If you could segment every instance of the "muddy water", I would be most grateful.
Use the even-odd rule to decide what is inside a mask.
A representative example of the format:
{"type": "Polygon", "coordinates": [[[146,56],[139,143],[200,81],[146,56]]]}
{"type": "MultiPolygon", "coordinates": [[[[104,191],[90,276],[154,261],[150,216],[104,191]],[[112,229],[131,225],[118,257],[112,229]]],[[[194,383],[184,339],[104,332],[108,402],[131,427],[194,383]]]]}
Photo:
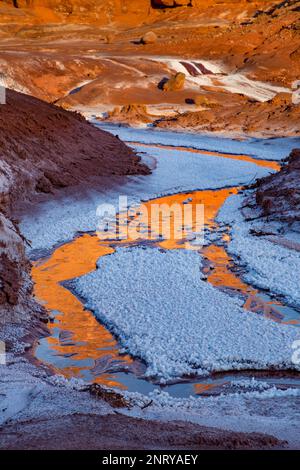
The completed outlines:
{"type": "MultiPolygon", "coordinates": [[[[150,242],[141,232],[141,237],[133,242],[131,239],[102,241],[97,235],[86,234],[56,249],[49,258],[40,260],[33,265],[32,274],[35,284],[35,294],[51,313],[53,320],[49,325],[51,333],[49,337],[42,340],[36,350],[36,357],[49,364],[57,371],[68,377],[80,377],[86,380],[113,387],[146,393],[159,386],[143,379],[145,367],[141,362],[121,352],[117,341],[106,328],[97,321],[92,312],[85,310],[82,302],[66,286],[68,280],[88,273],[95,269],[97,260],[114,252],[116,246],[125,246],[150,242]]],[[[176,214],[170,213],[171,236],[167,239],[158,238],[151,242],[162,249],[197,249],[205,259],[203,271],[210,283],[216,287],[227,290],[231,295],[241,295],[245,301],[245,308],[257,314],[263,314],[276,321],[298,322],[299,314],[243,282],[237,273],[233,261],[226,252],[226,246],[229,236],[225,232],[223,236],[224,246],[219,246],[213,243],[201,249],[195,247],[186,240],[187,234],[183,229],[180,235],[175,230],[176,222],[176,214]]],[[[215,218],[220,208],[231,194],[236,194],[239,188],[228,188],[214,191],[210,190],[176,194],[144,203],[150,212],[153,203],[171,205],[176,203],[182,206],[188,202],[195,208],[199,203],[205,206],[204,223],[207,230],[214,232],[217,228],[215,218]]],[[[209,378],[204,381],[189,378],[167,386],[168,392],[174,396],[188,396],[192,394],[211,394],[226,389],[226,385],[232,378],[231,374],[221,378],[209,378]]],[[[162,220],[155,231],[160,234],[162,220]]],[[[273,162],[263,162],[273,168],[273,162]]]]}

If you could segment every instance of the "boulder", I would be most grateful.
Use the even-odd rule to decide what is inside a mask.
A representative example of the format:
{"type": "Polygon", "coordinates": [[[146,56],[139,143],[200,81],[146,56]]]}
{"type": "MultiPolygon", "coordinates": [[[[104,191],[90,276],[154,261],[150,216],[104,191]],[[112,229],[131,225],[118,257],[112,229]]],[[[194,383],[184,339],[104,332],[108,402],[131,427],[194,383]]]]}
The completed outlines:
{"type": "Polygon", "coordinates": [[[153,44],[158,41],[156,40],[158,39],[156,34],[154,32],[150,31],[149,31],[142,37],[141,42],[143,44],[153,44]]]}
{"type": "Polygon", "coordinates": [[[184,73],[180,72],[177,73],[177,74],[165,82],[162,86],[163,91],[169,92],[170,91],[179,91],[183,89],[184,87],[186,75],[184,73]]]}

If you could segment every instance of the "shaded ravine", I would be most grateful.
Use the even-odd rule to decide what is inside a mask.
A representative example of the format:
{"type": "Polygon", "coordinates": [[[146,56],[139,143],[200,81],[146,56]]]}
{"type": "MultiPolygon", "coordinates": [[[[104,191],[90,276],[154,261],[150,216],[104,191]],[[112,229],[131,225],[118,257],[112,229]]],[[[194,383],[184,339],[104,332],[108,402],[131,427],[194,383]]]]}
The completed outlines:
{"type": "MultiPolygon", "coordinates": [[[[161,386],[143,379],[145,365],[138,360],[123,354],[117,341],[111,334],[67,287],[67,281],[93,271],[99,258],[113,253],[116,247],[147,243],[162,249],[196,249],[204,256],[203,272],[210,283],[217,288],[225,289],[230,295],[242,295],[245,301],[244,307],[248,310],[262,314],[276,321],[294,322],[299,313],[273,299],[268,295],[243,282],[236,272],[234,262],[226,252],[226,244],[229,239],[228,233],[224,230],[222,246],[212,243],[200,249],[189,244],[183,230],[181,238],[175,237],[173,232],[168,240],[157,239],[150,242],[141,235],[140,240],[102,240],[95,234],[85,234],[57,248],[49,258],[40,260],[33,265],[32,274],[35,284],[35,294],[51,313],[53,319],[49,326],[51,335],[41,340],[36,350],[36,358],[49,364],[58,372],[68,377],[80,377],[103,385],[147,393],[161,386]]],[[[193,207],[202,203],[205,207],[205,227],[211,234],[218,229],[215,218],[219,210],[229,196],[236,193],[240,188],[235,187],[227,189],[195,191],[163,197],[144,203],[150,211],[153,203],[160,204],[164,203],[170,206],[175,203],[183,205],[188,201],[193,207]]],[[[175,396],[188,396],[192,394],[211,394],[223,389],[237,375],[228,373],[219,378],[209,378],[199,383],[199,378],[183,378],[179,383],[167,385],[168,392],[175,396]]],[[[174,213],[171,213],[171,227],[175,227],[174,213]]],[[[160,233],[161,227],[156,229],[160,233]]]]}

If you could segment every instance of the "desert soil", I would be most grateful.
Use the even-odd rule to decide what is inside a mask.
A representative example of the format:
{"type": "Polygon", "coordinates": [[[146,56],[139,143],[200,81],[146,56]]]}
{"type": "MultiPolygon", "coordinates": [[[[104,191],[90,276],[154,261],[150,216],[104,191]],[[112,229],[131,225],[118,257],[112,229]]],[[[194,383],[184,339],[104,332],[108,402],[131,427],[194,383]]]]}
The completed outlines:
{"type": "Polygon", "coordinates": [[[174,422],[164,423],[127,417],[121,414],[104,416],[87,415],[78,413],[68,417],[64,417],[60,419],[39,421],[38,419],[26,422],[14,424],[8,424],[0,429],[0,448],[8,449],[75,449],[80,450],[121,449],[171,449],[175,450],[182,449],[237,449],[277,449],[285,447],[285,442],[274,437],[258,433],[242,433],[226,431],[185,422],[174,422]]]}

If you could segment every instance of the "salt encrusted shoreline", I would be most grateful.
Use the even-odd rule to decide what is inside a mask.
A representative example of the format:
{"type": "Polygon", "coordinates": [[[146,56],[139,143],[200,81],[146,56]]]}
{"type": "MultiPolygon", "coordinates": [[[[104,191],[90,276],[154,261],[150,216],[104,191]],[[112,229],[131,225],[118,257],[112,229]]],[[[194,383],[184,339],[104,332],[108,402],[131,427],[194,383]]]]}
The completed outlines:
{"type": "Polygon", "coordinates": [[[20,232],[16,219],[16,209],[25,202],[42,196],[49,197],[63,188],[77,185],[83,182],[87,183],[91,177],[136,174],[148,174],[150,170],[130,148],[110,134],[97,129],[77,114],[63,110],[35,98],[7,89],[5,105],[0,107],[0,145],[1,149],[0,170],[0,325],[15,322],[30,321],[33,316],[43,316],[42,308],[34,301],[32,294],[32,282],[30,276],[30,265],[25,253],[25,243],[30,244],[20,232]]]}

